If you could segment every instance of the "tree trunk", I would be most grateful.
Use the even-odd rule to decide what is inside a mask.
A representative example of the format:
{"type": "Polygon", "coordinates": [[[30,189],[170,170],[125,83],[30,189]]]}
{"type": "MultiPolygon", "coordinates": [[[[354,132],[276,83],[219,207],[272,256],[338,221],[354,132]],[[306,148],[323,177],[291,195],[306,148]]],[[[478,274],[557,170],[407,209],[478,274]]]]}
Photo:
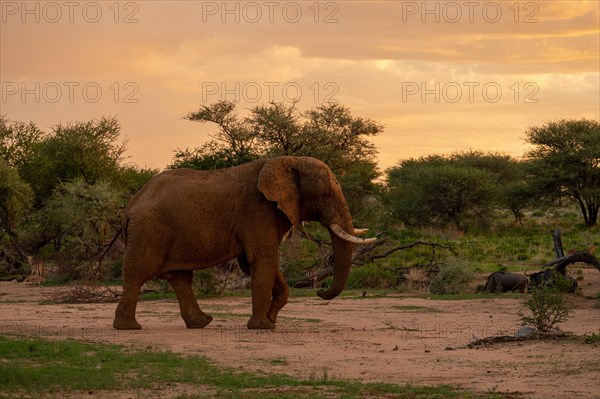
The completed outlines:
{"type": "Polygon", "coordinates": [[[598,214],[599,208],[596,202],[595,204],[588,204],[588,218],[589,224],[588,222],[587,227],[595,227],[597,223],[598,214]]]}
{"type": "Polygon", "coordinates": [[[561,258],[564,256],[564,252],[562,244],[562,242],[560,234],[561,234],[560,229],[556,229],[554,232],[554,246],[555,250],[556,258],[561,258]]]}

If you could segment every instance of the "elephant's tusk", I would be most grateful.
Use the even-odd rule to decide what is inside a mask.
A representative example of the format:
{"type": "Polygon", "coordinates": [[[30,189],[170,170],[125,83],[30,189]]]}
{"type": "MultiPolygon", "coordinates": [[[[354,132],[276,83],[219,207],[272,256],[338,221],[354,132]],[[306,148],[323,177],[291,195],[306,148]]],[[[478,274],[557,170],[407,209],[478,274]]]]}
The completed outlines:
{"type": "Polygon", "coordinates": [[[331,230],[334,233],[340,238],[348,242],[356,244],[367,244],[375,241],[377,238],[371,238],[365,239],[359,238],[349,234],[342,229],[338,224],[332,224],[328,226],[331,230]]]}
{"type": "Polygon", "coordinates": [[[362,235],[368,232],[370,230],[367,228],[355,228],[354,230],[354,234],[355,236],[360,235],[362,235]]]}

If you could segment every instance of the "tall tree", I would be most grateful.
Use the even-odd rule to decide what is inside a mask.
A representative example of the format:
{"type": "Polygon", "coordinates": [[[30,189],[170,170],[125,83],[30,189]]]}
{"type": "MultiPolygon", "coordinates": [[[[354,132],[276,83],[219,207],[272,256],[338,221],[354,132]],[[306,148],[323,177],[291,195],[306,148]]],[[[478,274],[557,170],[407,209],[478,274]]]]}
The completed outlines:
{"type": "Polygon", "coordinates": [[[447,157],[435,155],[423,158],[406,160],[387,170],[388,192],[388,201],[392,215],[407,225],[445,225],[451,223],[457,228],[463,230],[468,227],[469,222],[486,220],[490,213],[497,193],[495,175],[488,170],[467,165],[451,157],[447,157]]]}
{"type": "Polygon", "coordinates": [[[523,211],[528,204],[531,196],[526,184],[523,164],[510,156],[493,152],[486,153],[479,151],[468,151],[466,152],[460,152],[450,155],[449,159],[468,167],[490,172],[493,176],[497,188],[496,205],[502,208],[510,210],[513,214],[515,221],[522,223],[523,211]]]}
{"type": "Polygon", "coordinates": [[[579,206],[585,225],[591,227],[596,225],[600,206],[600,125],[599,121],[588,119],[562,119],[549,122],[541,126],[530,127],[526,132],[526,139],[533,147],[525,156],[528,165],[531,191],[540,200],[550,204],[555,204],[566,199],[574,200],[579,206]]]}
{"type": "Polygon", "coordinates": [[[219,128],[212,140],[200,147],[192,149],[177,150],[175,158],[169,168],[188,167],[199,169],[213,169],[236,165],[263,157],[271,157],[283,155],[300,156],[310,156],[323,160],[336,174],[341,182],[352,212],[359,214],[364,205],[364,199],[375,191],[373,180],[379,176],[376,159],[377,150],[369,138],[382,132],[383,126],[369,119],[354,116],[349,108],[334,103],[321,105],[302,113],[295,104],[273,103],[252,108],[248,116],[243,119],[236,114],[235,103],[224,101],[201,107],[198,111],[189,113],[186,118],[192,121],[215,123],[219,128]]]}
{"type": "Polygon", "coordinates": [[[202,106],[198,111],[188,113],[186,119],[199,122],[211,122],[216,124],[219,130],[210,142],[201,147],[191,150],[177,151],[175,166],[179,163],[187,161],[191,158],[196,159],[195,163],[199,166],[219,166],[218,157],[224,157],[220,160],[226,160],[230,167],[254,160],[259,156],[256,146],[256,135],[245,120],[239,118],[236,113],[234,102],[221,101],[207,106],[202,106]],[[205,156],[209,158],[209,162],[202,162],[201,159],[205,156]]]}

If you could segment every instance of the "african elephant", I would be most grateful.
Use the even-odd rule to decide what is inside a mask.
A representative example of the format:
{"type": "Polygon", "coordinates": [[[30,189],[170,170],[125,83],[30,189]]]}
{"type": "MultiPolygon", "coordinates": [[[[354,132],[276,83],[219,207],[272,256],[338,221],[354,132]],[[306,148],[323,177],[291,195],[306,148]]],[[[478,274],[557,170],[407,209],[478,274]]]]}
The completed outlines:
{"type": "Polygon", "coordinates": [[[493,292],[513,292],[518,291],[522,293],[526,292],[529,281],[527,277],[520,274],[505,272],[501,271],[492,273],[488,278],[483,292],[495,293],[493,292]]]}
{"type": "Polygon", "coordinates": [[[285,156],[276,158],[258,160],[235,167],[211,171],[201,171],[186,169],[169,170],[154,177],[131,199],[124,212],[122,234],[126,244],[123,267],[123,294],[117,307],[113,326],[117,329],[141,329],[135,317],[137,301],[143,283],[157,277],[165,279],[170,283],[177,295],[181,315],[188,328],[204,328],[213,318],[201,311],[192,291],[193,270],[207,268],[237,258],[242,269],[251,274],[252,315],[246,326],[252,329],[274,329],[277,315],[288,299],[288,286],[278,266],[278,249],[283,237],[293,226],[300,227],[303,221],[318,221],[328,228],[332,240],[334,277],[331,288],[317,292],[322,299],[333,299],[344,289],[350,270],[354,244],[371,242],[375,239],[361,239],[353,236],[366,231],[353,228],[353,222],[340,185],[326,164],[314,158],[285,156]]]}

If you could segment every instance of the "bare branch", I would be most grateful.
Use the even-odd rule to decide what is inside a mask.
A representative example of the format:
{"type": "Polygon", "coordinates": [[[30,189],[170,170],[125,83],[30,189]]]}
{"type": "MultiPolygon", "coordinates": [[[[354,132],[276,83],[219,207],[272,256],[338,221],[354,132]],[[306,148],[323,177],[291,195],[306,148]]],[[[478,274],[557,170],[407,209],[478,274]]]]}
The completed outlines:
{"type": "Polygon", "coordinates": [[[381,254],[373,255],[369,259],[379,259],[384,258],[400,250],[409,249],[414,247],[418,245],[426,245],[432,247],[433,251],[437,247],[450,250],[455,256],[457,253],[452,247],[432,242],[417,241],[410,244],[403,245],[392,248],[381,254]]]}

